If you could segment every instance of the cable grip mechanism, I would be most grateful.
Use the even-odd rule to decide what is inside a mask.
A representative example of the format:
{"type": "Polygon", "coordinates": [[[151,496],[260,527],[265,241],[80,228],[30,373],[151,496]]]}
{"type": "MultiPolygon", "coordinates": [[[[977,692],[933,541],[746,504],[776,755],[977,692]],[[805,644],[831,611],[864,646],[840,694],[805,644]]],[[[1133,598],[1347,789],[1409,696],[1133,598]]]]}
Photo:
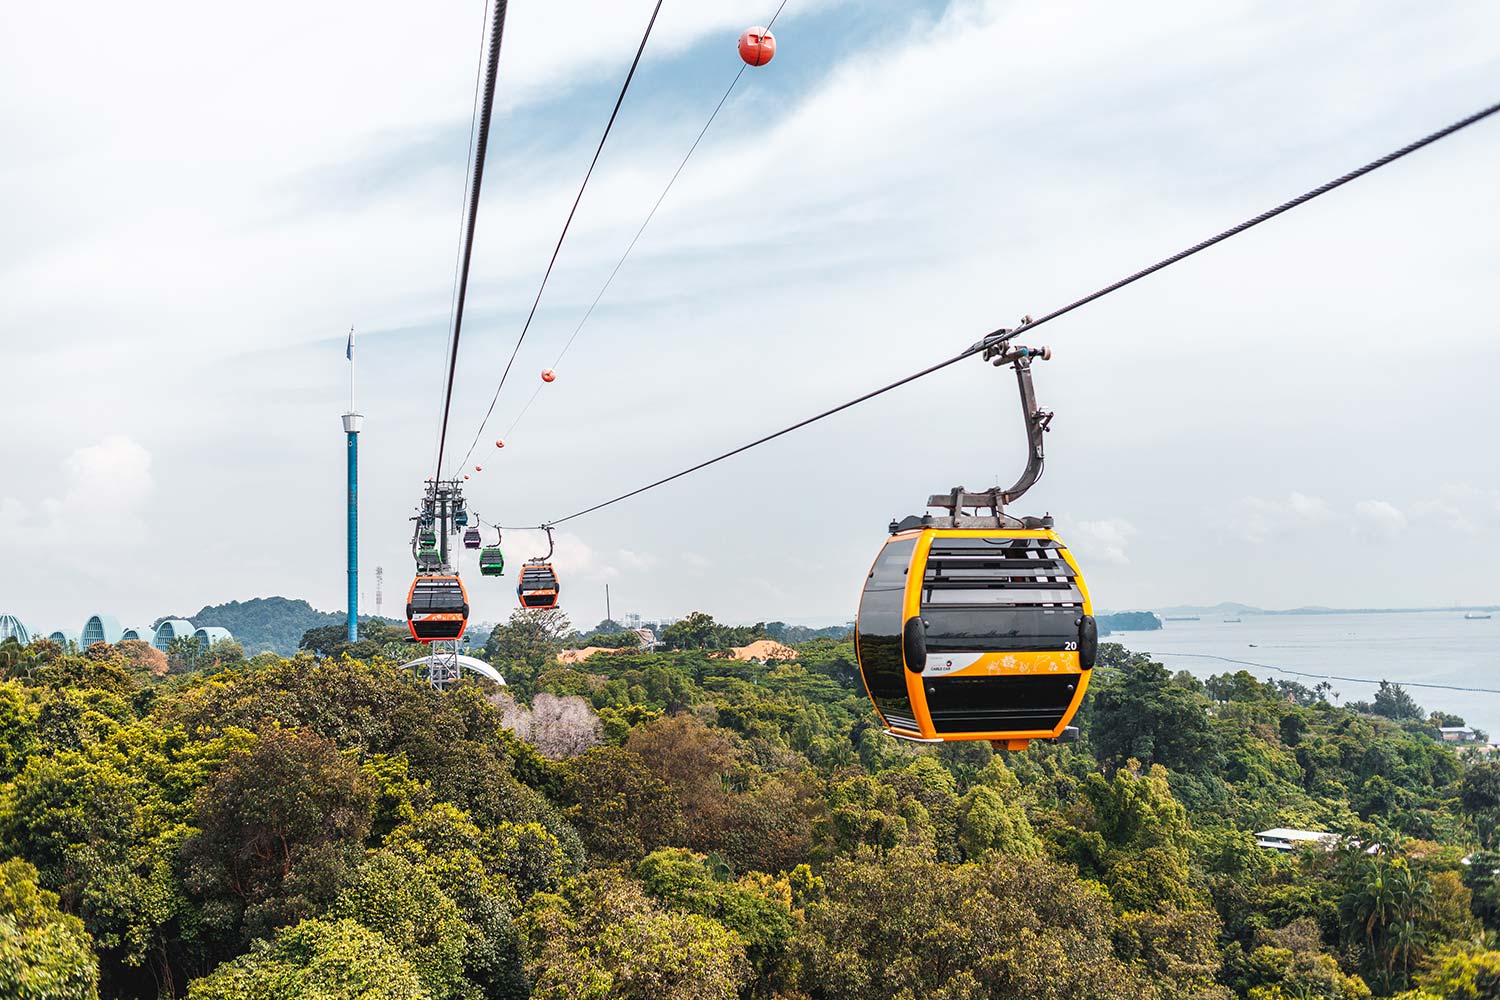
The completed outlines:
{"type": "Polygon", "coordinates": [[[977,493],[956,487],[944,493],[929,496],[927,507],[947,510],[948,516],[938,517],[928,514],[890,522],[891,533],[919,527],[976,527],[1051,528],[1051,516],[1018,518],[1005,513],[1005,507],[1015,502],[1039,480],[1045,464],[1044,435],[1050,427],[1055,412],[1041,409],[1037,404],[1031,370],[1032,362],[1050,360],[1053,355],[1049,346],[1033,347],[1013,343],[1013,338],[1032,322],[1028,315],[1016,329],[995,331],[974,346],[975,352],[996,367],[1010,365],[1015,371],[1028,444],[1027,464],[1017,481],[1007,489],[994,488],[977,493]],[[965,514],[965,508],[974,510],[972,514],[965,514]]]}

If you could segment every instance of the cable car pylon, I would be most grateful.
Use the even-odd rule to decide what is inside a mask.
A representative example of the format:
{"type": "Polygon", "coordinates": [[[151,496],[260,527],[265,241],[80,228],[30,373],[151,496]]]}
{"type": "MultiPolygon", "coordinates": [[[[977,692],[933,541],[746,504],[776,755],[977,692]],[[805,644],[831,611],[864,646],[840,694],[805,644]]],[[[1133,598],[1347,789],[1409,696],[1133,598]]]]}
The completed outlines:
{"type": "Polygon", "coordinates": [[[412,638],[417,642],[459,641],[466,630],[469,613],[468,595],[459,575],[449,558],[449,539],[469,518],[459,482],[454,481],[430,481],[415,518],[412,546],[417,572],[409,589],[406,608],[408,625],[412,638]]]}

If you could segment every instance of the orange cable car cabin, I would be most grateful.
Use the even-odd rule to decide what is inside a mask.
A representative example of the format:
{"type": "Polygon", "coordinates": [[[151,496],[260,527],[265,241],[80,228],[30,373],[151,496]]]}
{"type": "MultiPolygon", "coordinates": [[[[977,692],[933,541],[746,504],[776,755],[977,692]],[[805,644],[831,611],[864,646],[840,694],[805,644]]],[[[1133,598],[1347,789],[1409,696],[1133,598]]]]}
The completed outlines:
{"type": "Polygon", "coordinates": [[[465,632],[469,610],[467,594],[460,577],[456,575],[417,575],[409,591],[406,610],[411,637],[420,642],[455,641],[461,638],[465,632]]]}
{"type": "Polygon", "coordinates": [[[923,741],[989,740],[1007,749],[1023,749],[1031,739],[1061,738],[1082,702],[1097,652],[1097,631],[1085,582],[1069,550],[1050,528],[918,528],[897,529],[884,546],[865,581],[855,632],[857,659],[867,691],[890,736],[923,741]]]}
{"type": "Polygon", "coordinates": [[[555,608],[558,604],[560,587],[556,572],[549,562],[530,560],[523,567],[517,589],[518,597],[521,605],[526,608],[545,609],[555,608]]]}

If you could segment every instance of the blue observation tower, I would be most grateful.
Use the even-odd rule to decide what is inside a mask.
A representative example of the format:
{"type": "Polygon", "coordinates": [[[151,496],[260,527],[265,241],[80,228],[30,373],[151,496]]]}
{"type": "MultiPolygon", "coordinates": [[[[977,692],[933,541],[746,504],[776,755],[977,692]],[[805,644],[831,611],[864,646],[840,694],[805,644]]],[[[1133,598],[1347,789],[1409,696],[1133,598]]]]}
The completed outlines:
{"type": "Polygon", "coordinates": [[[354,328],[350,328],[345,356],[350,364],[350,408],[341,417],[346,436],[347,476],[347,640],[352,643],[358,641],[358,530],[357,526],[358,504],[358,436],[362,427],[363,416],[357,411],[355,403],[354,328]]]}

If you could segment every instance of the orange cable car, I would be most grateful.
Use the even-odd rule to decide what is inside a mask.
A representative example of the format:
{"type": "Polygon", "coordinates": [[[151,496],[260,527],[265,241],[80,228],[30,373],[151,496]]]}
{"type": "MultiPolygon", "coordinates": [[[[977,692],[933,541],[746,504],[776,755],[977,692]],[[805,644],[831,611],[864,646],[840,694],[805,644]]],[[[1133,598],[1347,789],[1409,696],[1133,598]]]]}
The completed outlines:
{"type": "Polygon", "coordinates": [[[1048,518],[1017,518],[1004,511],[1039,479],[1044,465],[1043,435],[1054,415],[1036,405],[1030,369],[1033,359],[1050,359],[1050,351],[1010,344],[1017,331],[998,331],[976,346],[995,365],[1011,364],[1016,373],[1029,444],[1028,466],[1013,487],[970,493],[960,487],[928,498],[928,508],[947,508],[947,516],[915,515],[890,524],[890,534],[864,582],[855,631],[856,654],[865,688],[889,736],[926,742],[986,740],[1003,749],[1023,749],[1033,739],[1077,739],[1078,730],[1069,725],[1085,695],[1099,645],[1090,597],[1079,567],[1048,518]]]}
{"type": "Polygon", "coordinates": [[[456,641],[462,637],[466,629],[469,607],[466,591],[459,575],[417,575],[409,591],[406,609],[409,627],[412,637],[419,642],[456,641]]]}
{"type": "Polygon", "coordinates": [[[990,740],[1010,749],[1023,749],[1030,739],[1061,738],[1083,700],[1097,650],[1097,630],[1086,585],[1073,556],[1045,521],[1045,526],[986,529],[906,527],[889,537],[866,580],[857,620],[856,649],[867,692],[890,735],[923,741],[990,740]]]}
{"type": "Polygon", "coordinates": [[[526,608],[542,609],[555,608],[559,602],[560,585],[555,571],[549,563],[535,559],[527,561],[523,566],[517,591],[520,604],[526,608]]]}
{"type": "Polygon", "coordinates": [[[547,525],[542,527],[548,535],[549,551],[545,556],[531,558],[523,565],[517,589],[518,598],[522,607],[533,609],[549,609],[558,606],[560,586],[557,574],[550,561],[555,549],[552,526],[547,525]]]}

